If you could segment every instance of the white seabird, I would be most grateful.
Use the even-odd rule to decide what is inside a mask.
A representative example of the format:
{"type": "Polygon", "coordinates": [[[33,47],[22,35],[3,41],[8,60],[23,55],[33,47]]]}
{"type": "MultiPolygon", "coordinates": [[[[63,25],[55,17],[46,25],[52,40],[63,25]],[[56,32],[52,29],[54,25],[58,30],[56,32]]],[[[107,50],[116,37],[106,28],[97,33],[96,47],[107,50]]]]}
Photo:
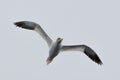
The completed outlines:
{"type": "Polygon", "coordinates": [[[15,22],[14,24],[19,27],[31,30],[33,30],[39,33],[42,37],[47,43],[50,49],[49,50],[49,55],[46,61],[48,65],[49,64],[50,64],[55,57],[60,53],[58,52],[67,51],[80,51],[87,55],[89,58],[98,64],[102,65],[103,63],[102,62],[96,53],[89,47],[85,45],[62,45],[61,43],[63,39],[61,38],[57,38],[55,41],[55,42],[49,37],[41,27],[40,25],[34,22],[28,21],[22,21],[18,22],[15,22]]]}

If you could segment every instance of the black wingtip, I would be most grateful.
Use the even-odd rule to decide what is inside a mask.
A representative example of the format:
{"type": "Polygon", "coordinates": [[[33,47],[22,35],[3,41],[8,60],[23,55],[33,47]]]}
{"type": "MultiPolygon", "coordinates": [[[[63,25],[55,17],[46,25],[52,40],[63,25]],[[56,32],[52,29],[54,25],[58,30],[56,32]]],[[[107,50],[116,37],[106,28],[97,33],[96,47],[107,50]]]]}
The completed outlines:
{"type": "Polygon", "coordinates": [[[15,24],[18,28],[19,27],[26,29],[33,30],[36,28],[33,26],[31,26],[27,24],[26,23],[21,21],[22,22],[14,22],[14,26],[15,24]]]}
{"type": "Polygon", "coordinates": [[[23,25],[25,23],[21,22],[14,22],[14,25],[19,26],[19,27],[23,25]]]}
{"type": "Polygon", "coordinates": [[[103,64],[99,57],[98,56],[90,47],[86,46],[85,47],[84,53],[92,60],[99,65],[102,65],[103,64]]]}
{"type": "Polygon", "coordinates": [[[97,63],[99,65],[103,65],[102,61],[100,59],[97,55],[97,53],[94,57],[93,61],[97,63]]]}
{"type": "Polygon", "coordinates": [[[102,61],[100,64],[99,62],[99,65],[103,65],[102,61]]]}

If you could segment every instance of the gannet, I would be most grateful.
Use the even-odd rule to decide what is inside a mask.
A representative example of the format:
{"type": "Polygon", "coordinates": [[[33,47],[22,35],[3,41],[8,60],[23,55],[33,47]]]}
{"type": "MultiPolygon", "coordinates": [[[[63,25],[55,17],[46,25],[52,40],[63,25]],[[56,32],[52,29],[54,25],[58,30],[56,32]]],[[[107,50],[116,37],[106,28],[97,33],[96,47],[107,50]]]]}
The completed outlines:
{"type": "Polygon", "coordinates": [[[62,42],[63,38],[58,37],[60,38],[58,38],[54,41],[51,39],[41,27],[40,25],[34,22],[28,21],[21,21],[13,23],[18,27],[25,28],[23,29],[33,30],[37,32],[39,34],[40,34],[41,37],[47,42],[49,49],[49,55],[46,61],[47,65],[51,63],[56,56],[61,52],[66,51],[80,51],[84,53],[86,55],[93,61],[100,65],[102,65],[103,64],[99,57],[98,56],[95,51],[86,45],[62,45],[62,42]]]}

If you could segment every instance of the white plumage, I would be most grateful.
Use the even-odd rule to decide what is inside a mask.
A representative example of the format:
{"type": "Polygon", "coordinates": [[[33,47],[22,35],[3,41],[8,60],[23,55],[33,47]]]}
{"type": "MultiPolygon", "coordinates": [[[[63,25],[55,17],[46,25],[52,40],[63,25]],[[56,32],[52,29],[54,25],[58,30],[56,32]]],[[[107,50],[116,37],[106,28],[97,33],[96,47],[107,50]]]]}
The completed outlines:
{"type": "Polygon", "coordinates": [[[52,61],[60,52],[65,51],[80,51],[84,53],[92,60],[98,64],[100,64],[101,66],[102,62],[95,52],[89,47],[85,45],[63,45],[61,44],[63,39],[62,38],[58,38],[54,41],[49,37],[41,27],[40,25],[34,22],[26,21],[21,21],[19,22],[15,22],[14,24],[19,27],[21,27],[27,29],[36,31],[37,33],[41,35],[41,36],[47,43],[50,49],[49,50],[49,55],[46,61],[47,63],[48,64],[52,62],[52,61]]]}

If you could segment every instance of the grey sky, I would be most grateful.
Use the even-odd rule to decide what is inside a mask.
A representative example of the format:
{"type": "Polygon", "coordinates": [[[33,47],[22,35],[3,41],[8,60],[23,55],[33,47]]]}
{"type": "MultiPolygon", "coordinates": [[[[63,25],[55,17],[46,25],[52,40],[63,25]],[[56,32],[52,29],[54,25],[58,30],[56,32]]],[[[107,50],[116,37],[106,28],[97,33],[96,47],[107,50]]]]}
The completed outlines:
{"type": "Polygon", "coordinates": [[[0,51],[0,80],[81,80],[114,80],[119,80],[120,78],[119,76],[120,72],[119,68],[120,68],[119,58],[120,54],[119,48],[120,42],[120,36],[119,38],[120,30],[120,0],[102,0],[98,1],[94,0],[82,0],[84,1],[76,0],[8,0],[1,0],[0,3],[0,26],[1,24],[0,34],[1,38],[0,45],[1,50],[0,51]],[[63,44],[84,44],[88,45],[95,50],[105,65],[100,66],[93,62],[86,56],[79,52],[64,52],[58,55],[48,67],[45,62],[48,55],[48,47],[44,40],[35,32],[18,28],[13,25],[13,22],[25,20],[33,21],[39,23],[42,27],[54,41],[58,37],[63,37],[63,44]]]}

